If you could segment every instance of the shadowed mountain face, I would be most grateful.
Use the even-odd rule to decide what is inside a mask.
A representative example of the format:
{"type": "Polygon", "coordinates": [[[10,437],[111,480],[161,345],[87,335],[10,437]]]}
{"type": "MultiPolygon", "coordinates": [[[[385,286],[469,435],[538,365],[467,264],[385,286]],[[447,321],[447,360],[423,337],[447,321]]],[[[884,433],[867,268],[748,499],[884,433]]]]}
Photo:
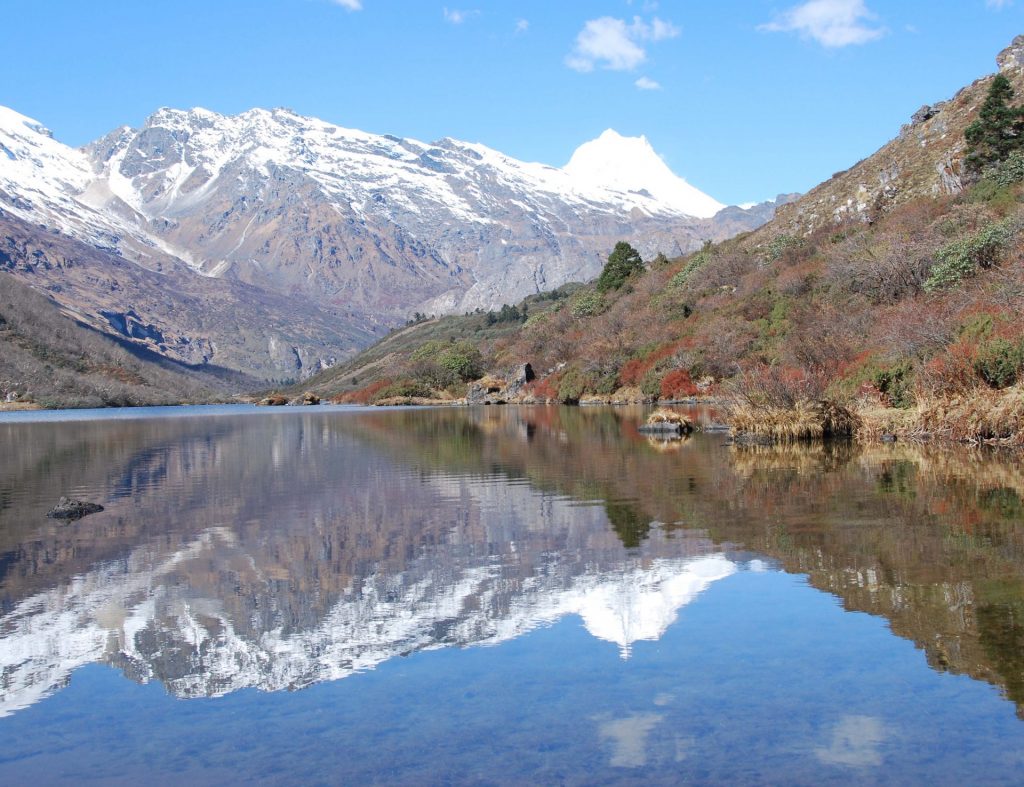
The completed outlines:
{"type": "Polygon", "coordinates": [[[5,461],[0,476],[0,710],[10,714],[59,689],[77,667],[97,660],[116,666],[135,681],[159,680],[177,697],[214,696],[251,686],[271,691],[337,679],[415,651],[502,642],[575,614],[590,634],[629,656],[635,642],[660,638],[685,605],[716,581],[763,562],[807,575],[812,586],[840,597],[845,607],[887,617],[893,631],[922,647],[931,666],[997,684],[1020,707],[1024,700],[1021,615],[1024,608],[1024,531],[1020,528],[1024,480],[1015,464],[988,455],[933,452],[911,447],[744,450],[725,447],[712,435],[669,444],[651,443],[636,434],[639,413],[527,407],[518,410],[307,413],[0,426],[5,461]],[[56,496],[67,492],[101,502],[107,510],[69,525],[44,518],[56,496]]]}

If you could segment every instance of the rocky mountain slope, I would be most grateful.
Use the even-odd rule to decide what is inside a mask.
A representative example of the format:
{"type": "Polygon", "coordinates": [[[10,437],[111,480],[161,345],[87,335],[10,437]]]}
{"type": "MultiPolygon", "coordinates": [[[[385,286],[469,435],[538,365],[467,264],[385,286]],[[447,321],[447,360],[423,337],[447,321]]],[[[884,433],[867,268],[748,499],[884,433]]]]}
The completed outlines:
{"type": "Polygon", "coordinates": [[[581,147],[566,169],[519,162],[487,147],[446,138],[432,144],[346,129],[284,110],[252,110],[231,118],[201,109],[157,111],[140,129],[122,128],[78,151],[61,144],[39,122],[0,107],[0,218],[8,228],[6,267],[20,276],[40,271],[24,250],[59,236],[88,245],[87,257],[108,254],[139,269],[111,289],[85,279],[34,275],[32,281],[94,325],[123,333],[120,317],[112,323],[103,314],[135,312],[135,320],[176,341],[152,343],[155,350],[188,362],[211,362],[265,377],[302,377],[370,342],[373,336],[416,311],[438,313],[493,307],[570,281],[592,279],[611,245],[626,236],[647,254],[677,254],[761,224],[774,212],[774,203],[727,210],[671,172],[643,138],[629,139],[610,131],[581,147]],[[197,303],[174,306],[161,302],[167,290],[203,293],[233,314],[259,310],[258,329],[197,303]]]}
{"type": "MultiPolygon", "coordinates": [[[[964,189],[966,175],[963,164],[966,147],[964,131],[975,118],[992,78],[983,77],[958,91],[952,98],[921,107],[901,129],[899,135],[875,153],[829,179],[783,209],[768,232],[801,235],[817,229],[850,220],[872,221],[895,208],[917,199],[956,195],[964,189]]],[[[997,56],[998,71],[1007,76],[1017,87],[1018,97],[1024,87],[1024,36],[1019,36],[997,56]]]]}

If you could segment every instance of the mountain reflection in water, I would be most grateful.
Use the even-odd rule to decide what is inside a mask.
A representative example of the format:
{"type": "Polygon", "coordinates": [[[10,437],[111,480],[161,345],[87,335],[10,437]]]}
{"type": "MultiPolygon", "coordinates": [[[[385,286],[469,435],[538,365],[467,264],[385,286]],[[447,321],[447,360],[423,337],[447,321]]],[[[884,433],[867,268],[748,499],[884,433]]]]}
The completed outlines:
{"type": "MultiPolygon", "coordinates": [[[[845,608],[885,616],[895,634],[916,642],[935,670],[963,673],[999,686],[1020,710],[1024,697],[1024,474],[1018,462],[979,452],[900,446],[725,447],[721,436],[701,435],[666,447],[637,434],[639,411],[537,408],[309,412],[231,417],[0,425],[0,716],[13,713],[64,687],[75,669],[91,662],[107,662],[135,681],[159,681],[177,697],[219,696],[248,686],[272,691],[334,680],[416,651],[500,643],[577,614],[588,632],[628,656],[635,642],[658,640],[699,592],[742,568],[782,567],[841,599],[845,608]],[[45,519],[45,512],[62,493],[102,502],[107,510],[68,525],[45,519]]],[[[817,754],[822,762],[872,758],[883,730],[874,719],[850,715],[817,754]]],[[[653,724],[657,714],[607,723],[601,730],[627,765],[639,756],[629,742],[653,724]]]]}

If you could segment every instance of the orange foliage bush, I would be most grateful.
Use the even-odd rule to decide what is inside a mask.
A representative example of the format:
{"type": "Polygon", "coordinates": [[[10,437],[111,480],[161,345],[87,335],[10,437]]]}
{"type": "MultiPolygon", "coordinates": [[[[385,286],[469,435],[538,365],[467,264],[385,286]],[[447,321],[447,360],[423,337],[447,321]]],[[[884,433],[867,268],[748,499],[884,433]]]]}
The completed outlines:
{"type": "Polygon", "coordinates": [[[621,367],[618,376],[619,386],[635,386],[640,384],[648,372],[660,362],[668,358],[681,349],[686,349],[694,347],[694,341],[692,337],[687,337],[679,341],[670,342],[660,346],[641,358],[635,358],[628,361],[621,367]]]}
{"type": "Polygon", "coordinates": [[[339,404],[368,404],[373,400],[374,396],[385,388],[392,384],[392,381],[388,379],[382,379],[369,384],[358,390],[345,393],[333,398],[332,401],[339,404]]]}
{"type": "Polygon", "coordinates": [[[661,398],[666,399],[676,399],[690,397],[696,395],[698,390],[691,378],[689,371],[684,369],[676,369],[668,373],[661,381],[661,398]]]}
{"type": "Polygon", "coordinates": [[[561,375],[556,373],[543,378],[538,379],[528,384],[524,389],[528,395],[531,395],[539,400],[546,400],[553,401],[558,399],[558,394],[560,385],[561,375]]]}

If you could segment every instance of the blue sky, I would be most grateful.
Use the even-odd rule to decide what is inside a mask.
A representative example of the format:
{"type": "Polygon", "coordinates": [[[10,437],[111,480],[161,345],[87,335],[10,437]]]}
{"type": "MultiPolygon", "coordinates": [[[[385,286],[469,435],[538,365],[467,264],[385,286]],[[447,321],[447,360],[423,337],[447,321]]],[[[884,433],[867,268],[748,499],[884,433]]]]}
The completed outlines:
{"type": "Polygon", "coordinates": [[[280,105],[345,126],[431,141],[445,135],[482,143],[522,159],[563,165],[577,146],[610,126],[627,135],[644,135],[677,173],[723,202],[735,203],[805,190],[879,148],[921,104],[948,98],[957,88],[995,69],[994,56],[1024,29],[1024,0],[677,0],[589,0],[585,2],[454,0],[179,0],[170,3],[103,0],[4,0],[0,15],[5,38],[0,102],[47,124],[62,141],[79,146],[121,125],[139,125],[155,108],[200,106],[226,113],[280,105]]]}

